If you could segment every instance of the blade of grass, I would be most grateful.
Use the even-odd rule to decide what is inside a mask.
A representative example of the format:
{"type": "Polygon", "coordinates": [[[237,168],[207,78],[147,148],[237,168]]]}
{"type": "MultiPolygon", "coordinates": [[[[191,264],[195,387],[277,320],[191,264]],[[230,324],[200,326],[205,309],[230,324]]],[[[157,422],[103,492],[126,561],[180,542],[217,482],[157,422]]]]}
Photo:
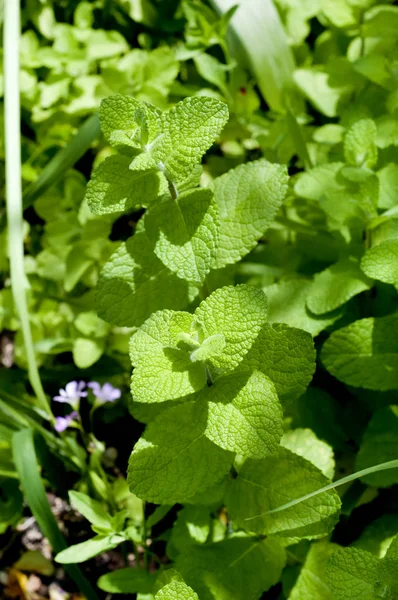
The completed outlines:
{"type": "Polygon", "coordinates": [[[47,419],[53,419],[50,407],[42,386],[36,361],[29,318],[26,294],[26,280],[24,268],[23,222],[21,178],[21,147],[20,124],[19,69],[20,9],[20,2],[13,0],[5,0],[4,9],[4,115],[6,162],[6,205],[8,229],[9,252],[12,292],[17,313],[20,321],[25,347],[29,379],[36,396],[38,405],[47,419]]]}
{"type": "MultiPolygon", "coordinates": [[[[36,456],[33,437],[33,433],[31,429],[24,429],[15,433],[13,437],[13,454],[14,460],[22,486],[25,498],[44,536],[47,537],[56,553],[68,547],[65,539],[59,528],[57,523],[52,513],[39,472],[39,467],[36,456]]],[[[96,593],[77,565],[69,565],[64,567],[72,579],[74,580],[80,591],[89,600],[99,600],[96,593]]]]}
{"type": "Polygon", "coordinates": [[[371,474],[395,468],[398,468],[398,459],[376,465],[362,470],[347,476],[329,484],[320,489],[303,496],[271,510],[245,519],[247,521],[262,517],[262,516],[279,512],[303,502],[306,500],[337,487],[371,474]]]}
{"type": "Polygon", "coordinates": [[[81,158],[90,147],[93,142],[100,134],[100,124],[98,115],[94,114],[86,120],[72,140],[53,157],[43,170],[37,180],[28,186],[23,195],[23,206],[25,210],[28,207],[47,189],[61,178],[68,169],[72,168],[77,161],[81,158]]]}

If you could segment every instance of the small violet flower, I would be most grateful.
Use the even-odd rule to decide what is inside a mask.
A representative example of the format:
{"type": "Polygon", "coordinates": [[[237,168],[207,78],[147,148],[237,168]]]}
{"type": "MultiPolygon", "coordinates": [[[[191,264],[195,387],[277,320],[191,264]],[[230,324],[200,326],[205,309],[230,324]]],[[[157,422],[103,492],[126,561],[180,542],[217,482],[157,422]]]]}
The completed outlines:
{"type": "Polygon", "coordinates": [[[56,417],[56,421],[54,427],[57,432],[61,432],[65,430],[71,423],[73,421],[78,419],[78,415],[77,411],[74,411],[68,415],[64,417],[58,416],[60,417],[56,417]]]}
{"type": "Polygon", "coordinates": [[[91,382],[87,385],[93,392],[96,399],[97,403],[101,404],[107,402],[113,402],[121,397],[121,390],[113,386],[109,383],[105,383],[102,387],[98,382],[91,382]]]}
{"type": "Polygon", "coordinates": [[[59,389],[59,395],[53,397],[54,401],[66,403],[77,409],[79,405],[81,397],[87,397],[87,391],[83,391],[86,386],[84,381],[76,382],[78,381],[72,381],[66,384],[65,389],[59,389]]]}

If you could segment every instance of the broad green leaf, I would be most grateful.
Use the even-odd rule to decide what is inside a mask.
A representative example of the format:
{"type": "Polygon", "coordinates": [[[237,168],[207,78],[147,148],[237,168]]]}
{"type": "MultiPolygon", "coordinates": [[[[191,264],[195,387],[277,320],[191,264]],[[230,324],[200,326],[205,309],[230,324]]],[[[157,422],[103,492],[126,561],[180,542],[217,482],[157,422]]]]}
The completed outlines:
{"type": "Polygon", "coordinates": [[[206,384],[206,371],[204,363],[192,361],[189,353],[182,349],[166,347],[159,351],[144,355],[139,360],[134,370],[131,385],[132,396],[135,402],[153,403],[182,398],[203,388],[206,384]]]}
{"type": "Polygon", "coordinates": [[[177,519],[174,523],[167,546],[167,556],[174,560],[177,555],[188,551],[188,548],[197,544],[204,544],[207,540],[210,534],[211,526],[210,509],[206,506],[188,505],[179,511],[177,519]]]}
{"type": "Polygon", "coordinates": [[[278,395],[282,402],[290,402],[304,393],[312,378],[315,368],[315,351],[312,336],[308,333],[299,329],[292,328],[282,323],[275,323],[271,325],[267,323],[262,328],[256,340],[238,368],[245,370],[257,369],[269,377],[275,386],[278,395]]]}
{"type": "Polygon", "coordinates": [[[398,514],[386,513],[379,518],[374,520],[364,531],[358,539],[353,544],[356,548],[370,552],[379,558],[383,558],[386,554],[398,530],[398,514]]]}
{"type": "Polygon", "coordinates": [[[167,184],[162,174],[154,170],[137,171],[128,169],[131,162],[130,156],[114,155],[106,158],[93,173],[87,186],[86,197],[89,206],[93,213],[98,215],[130,211],[143,206],[147,206],[159,196],[167,192],[167,184]]]}
{"type": "Polygon", "coordinates": [[[218,244],[218,229],[219,224],[217,207],[213,201],[212,192],[207,189],[196,189],[181,195],[176,199],[166,198],[151,209],[145,216],[145,229],[149,238],[154,245],[154,252],[164,265],[181,278],[198,283],[202,282],[214,263],[218,244]]]}
{"type": "Polygon", "coordinates": [[[365,37],[376,37],[380,36],[384,39],[390,37],[394,39],[397,37],[398,21],[398,8],[395,6],[389,6],[383,5],[381,6],[375,6],[365,13],[363,23],[361,29],[361,35],[365,37]]]}
{"type": "MultiPolygon", "coordinates": [[[[398,406],[389,406],[376,411],[370,421],[365,431],[356,460],[356,470],[361,470],[365,468],[395,459],[398,455],[398,406]]],[[[372,474],[362,478],[366,484],[376,487],[388,487],[398,483],[398,469],[393,469],[386,471],[372,474]]]]}
{"type": "Polygon", "coordinates": [[[169,271],[154,254],[151,244],[144,232],[136,232],[134,236],[120,246],[105,266],[101,274],[97,290],[97,307],[99,316],[105,320],[121,326],[139,326],[155,311],[168,308],[177,310],[186,308],[195,295],[194,290],[189,288],[188,284],[169,271]]]}
{"type": "Polygon", "coordinates": [[[161,589],[155,596],[155,600],[199,600],[198,595],[194,592],[192,588],[185,584],[184,582],[174,580],[168,584],[161,589]]]}
{"type": "Polygon", "coordinates": [[[73,354],[73,360],[78,368],[83,369],[90,367],[97,362],[105,351],[105,339],[93,339],[78,337],[73,342],[73,346],[72,350],[73,354]]]}
{"type": "Polygon", "coordinates": [[[93,525],[102,529],[111,530],[111,517],[104,509],[101,503],[95,500],[83,493],[75,491],[69,491],[69,498],[73,508],[79,512],[93,525]]]}
{"type": "Polygon", "coordinates": [[[214,335],[221,334],[225,337],[226,344],[221,354],[212,357],[210,361],[211,371],[220,374],[228,372],[237,366],[248,351],[259,333],[266,320],[267,310],[267,302],[265,294],[260,290],[248,285],[238,285],[220,288],[215,291],[199,305],[194,315],[199,330],[204,339],[214,335]]]}
{"type": "Polygon", "coordinates": [[[368,249],[361,260],[361,268],[367,276],[380,281],[398,286],[398,239],[394,239],[385,241],[368,249]]]}
{"type": "Polygon", "coordinates": [[[111,594],[124,594],[147,593],[151,593],[154,587],[155,577],[145,570],[138,567],[133,568],[125,568],[112,571],[103,575],[98,579],[97,584],[100,589],[111,594]]]}
{"type": "Polygon", "coordinates": [[[280,322],[288,324],[289,326],[305,330],[315,337],[322,331],[335,322],[342,314],[341,310],[334,311],[330,314],[316,315],[309,310],[307,306],[307,298],[311,290],[313,283],[309,279],[299,278],[295,278],[286,281],[282,281],[264,289],[268,299],[269,306],[267,319],[269,323],[275,323],[280,322]]]}
{"type": "Polygon", "coordinates": [[[263,535],[277,535],[293,543],[302,539],[313,539],[322,537],[328,534],[337,522],[340,506],[340,499],[334,490],[317,495],[283,511],[267,514],[271,510],[276,508],[291,500],[317,490],[328,482],[320,470],[303,458],[284,448],[280,448],[279,452],[272,456],[259,460],[246,460],[237,477],[230,484],[226,499],[227,508],[232,520],[240,527],[263,535]]]}
{"type": "Polygon", "coordinates": [[[312,544],[302,567],[298,578],[289,596],[289,600],[335,600],[331,590],[327,584],[325,570],[326,565],[329,559],[339,548],[337,545],[321,541],[316,543],[312,544]]]}
{"type": "Polygon", "coordinates": [[[327,443],[321,440],[309,429],[302,429],[298,428],[287,432],[282,437],[281,442],[281,446],[290,450],[296,454],[303,457],[317,467],[328,479],[332,479],[334,474],[335,464],[333,450],[327,443]]]}
{"type": "Polygon", "coordinates": [[[377,176],[379,180],[379,194],[378,207],[381,209],[388,209],[397,205],[398,201],[396,191],[398,187],[398,165],[394,163],[389,163],[377,172],[377,176]]]}
{"type": "Polygon", "coordinates": [[[376,141],[376,145],[380,148],[384,149],[392,145],[397,147],[398,143],[398,119],[394,116],[384,115],[376,119],[377,130],[376,141]]]}
{"type": "Polygon", "coordinates": [[[159,168],[165,173],[166,177],[176,185],[186,179],[205,153],[215,141],[228,120],[228,110],[227,105],[213,98],[196,96],[186,98],[163,115],[162,126],[162,135],[151,149],[151,154],[159,168]]]}
{"type": "Polygon", "coordinates": [[[216,267],[221,268],[228,264],[233,264],[250,252],[272,222],[286,195],[288,177],[286,167],[270,163],[264,159],[243,164],[216,179],[214,185],[214,198],[219,210],[220,224],[217,254],[216,267]]]}
{"type": "Polygon", "coordinates": [[[118,546],[124,539],[123,537],[117,534],[112,534],[110,535],[98,535],[93,538],[78,544],[73,545],[58,553],[55,558],[56,562],[64,564],[70,564],[83,562],[99,554],[110,550],[118,546]]]}
{"type": "Polygon", "coordinates": [[[373,555],[365,551],[352,548],[343,548],[331,556],[326,566],[326,575],[327,581],[334,596],[338,600],[375,600],[377,597],[374,592],[374,588],[378,575],[378,559],[373,555]]]}
{"type": "Polygon", "coordinates": [[[197,493],[205,490],[223,478],[230,468],[232,458],[232,454],[221,449],[206,438],[205,433],[207,422],[207,414],[193,402],[188,402],[169,409],[149,424],[144,434],[135,446],[129,461],[128,481],[131,491],[140,498],[159,504],[173,504],[185,501],[197,493]]]}
{"type": "Polygon", "coordinates": [[[154,312],[138,330],[132,337],[130,343],[130,356],[133,366],[137,365],[142,357],[147,353],[150,357],[153,353],[160,352],[166,347],[176,348],[181,340],[180,333],[185,332],[189,335],[193,321],[193,317],[190,313],[167,310],[154,312]]]}
{"type": "Polygon", "coordinates": [[[341,381],[349,385],[374,390],[384,391],[398,389],[398,313],[386,317],[362,319],[332,333],[324,345],[321,352],[321,360],[329,372],[341,381]]]}
{"type": "Polygon", "coordinates": [[[307,298],[307,305],[310,311],[319,315],[330,312],[340,307],[353,297],[358,294],[372,287],[372,280],[365,276],[361,270],[357,261],[351,258],[341,260],[324,271],[315,275],[313,284],[307,298]]]}
{"type": "Polygon", "coordinates": [[[157,108],[145,103],[141,103],[131,96],[123,95],[113,95],[102,100],[100,107],[100,117],[101,129],[105,137],[111,145],[122,151],[130,150],[129,154],[141,152],[147,144],[152,144],[162,132],[161,113],[157,108]]]}
{"type": "Polygon", "coordinates": [[[364,167],[371,169],[376,165],[378,156],[377,148],[375,144],[375,139],[377,130],[375,122],[371,119],[360,119],[349,128],[344,139],[344,152],[345,158],[348,163],[357,167],[364,167]]]}
{"type": "Polygon", "coordinates": [[[66,271],[64,279],[64,287],[66,292],[72,291],[77,284],[94,264],[94,260],[86,253],[87,245],[82,242],[71,247],[66,259],[66,271]]]}
{"type": "Polygon", "coordinates": [[[294,186],[294,191],[298,196],[309,199],[318,201],[323,196],[333,191],[341,191],[345,189],[344,181],[341,181],[337,176],[344,164],[345,163],[337,162],[317,166],[307,172],[304,172],[299,175],[294,186]]]}
{"type": "Polygon", "coordinates": [[[276,539],[259,539],[255,537],[247,537],[241,535],[216,543],[193,547],[188,553],[183,553],[176,559],[176,567],[187,583],[197,590],[200,600],[212,600],[216,598],[222,600],[258,600],[263,592],[267,590],[279,580],[286,558],[284,550],[276,539]]]}
{"type": "Polygon", "coordinates": [[[294,73],[294,80],[300,90],[308,99],[317,110],[329,117],[333,117],[337,116],[337,107],[342,97],[346,94],[349,89],[349,85],[331,86],[329,80],[330,74],[318,68],[312,68],[303,68],[297,69],[294,73]]]}
{"type": "Polygon", "coordinates": [[[207,404],[207,422],[205,434],[209,439],[222,448],[235,452],[245,457],[262,458],[276,451],[283,432],[282,425],[282,410],[274,386],[268,377],[258,371],[251,373],[233,373],[217,380],[212,387],[204,389],[199,395],[197,400],[207,404]]]}

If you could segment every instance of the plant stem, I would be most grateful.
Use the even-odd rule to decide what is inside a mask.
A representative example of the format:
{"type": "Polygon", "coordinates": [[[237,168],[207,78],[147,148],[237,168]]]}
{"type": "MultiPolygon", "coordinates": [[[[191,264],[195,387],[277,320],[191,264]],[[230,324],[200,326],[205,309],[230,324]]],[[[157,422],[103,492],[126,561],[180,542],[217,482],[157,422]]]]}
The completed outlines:
{"type": "Polygon", "coordinates": [[[5,0],[4,9],[4,116],[6,159],[6,204],[8,229],[9,254],[12,291],[15,305],[21,325],[28,365],[28,373],[30,382],[37,398],[37,404],[44,412],[46,417],[53,420],[53,416],[41,382],[36,361],[30,324],[26,294],[26,279],[24,269],[23,222],[21,175],[21,149],[20,116],[19,73],[20,2],[15,0],[5,0]]]}

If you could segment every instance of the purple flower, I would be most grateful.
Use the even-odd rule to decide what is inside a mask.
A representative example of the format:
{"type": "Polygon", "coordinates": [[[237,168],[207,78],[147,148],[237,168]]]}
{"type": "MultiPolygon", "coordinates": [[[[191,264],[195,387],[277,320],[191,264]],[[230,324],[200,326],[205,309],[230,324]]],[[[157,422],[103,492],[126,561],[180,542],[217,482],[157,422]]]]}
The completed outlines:
{"type": "Polygon", "coordinates": [[[105,383],[102,387],[98,382],[89,382],[88,387],[92,389],[94,395],[98,403],[113,402],[121,397],[121,390],[113,386],[109,383],[105,383]]]}
{"type": "Polygon", "coordinates": [[[65,389],[59,389],[59,395],[53,397],[54,401],[66,403],[70,404],[73,408],[78,408],[79,404],[81,398],[87,396],[87,391],[83,391],[86,386],[84,381],[76,382],[78,381],[72,381],[66,384],[65,389]]]}
{"type": "Polygon", "coordinates": [[[65,430],[70,425],[72,421],[77,420],[79,415],[78,415],[77,411],[74,411],[68,415],[64,417],[58,416],[60,417],[56,417],[56,421],[54,427],[57,432],[61,432],[65,430]]]}

